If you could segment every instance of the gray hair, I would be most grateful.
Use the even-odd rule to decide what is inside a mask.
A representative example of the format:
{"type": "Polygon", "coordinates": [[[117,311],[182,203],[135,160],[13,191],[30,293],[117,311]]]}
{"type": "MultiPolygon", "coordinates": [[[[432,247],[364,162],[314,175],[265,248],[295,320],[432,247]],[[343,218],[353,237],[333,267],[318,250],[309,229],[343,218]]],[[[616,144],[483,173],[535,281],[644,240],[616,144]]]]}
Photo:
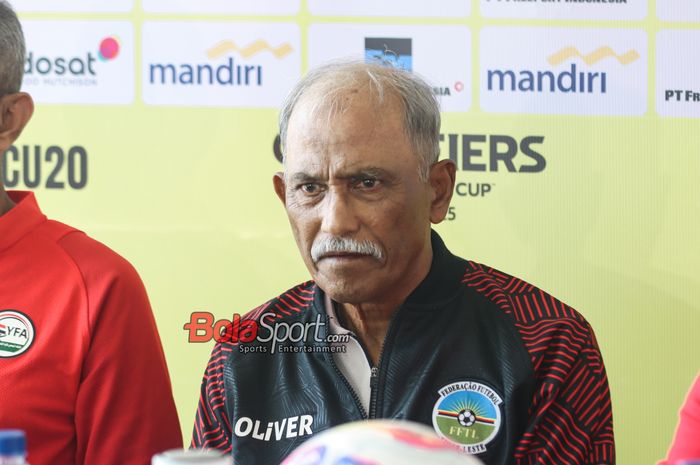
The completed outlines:
{"type": "Polygon", "coordinates": [[[383,103],[386,94],[397,97],[403,105],[404,115],[404,130],[415,152],[420,158],[420,176],[423,181],[427,181],[430,168],[439,158],[440,109],[431,87],[421,78],[414,74],[394,67],[354,61],[328,63],[312,70],[301,79],[288,95],[282,107],[279,118],[280,139],[283,153],[286,141],[288,125],[295,106],[310,90],[316,99],[314,109],[327,108],[331,114],[342,110],[343,100],[349,90],[365,87],[374,96],[378,103],[383,103]]]}
{"type": "Polygon", "coordinates": [[[0,96],[10,93],[19,92],[21,87],[24,70],[25,51],[25,43],[21,25],[17,16],[8,2],[0,0],[0,96]]]}

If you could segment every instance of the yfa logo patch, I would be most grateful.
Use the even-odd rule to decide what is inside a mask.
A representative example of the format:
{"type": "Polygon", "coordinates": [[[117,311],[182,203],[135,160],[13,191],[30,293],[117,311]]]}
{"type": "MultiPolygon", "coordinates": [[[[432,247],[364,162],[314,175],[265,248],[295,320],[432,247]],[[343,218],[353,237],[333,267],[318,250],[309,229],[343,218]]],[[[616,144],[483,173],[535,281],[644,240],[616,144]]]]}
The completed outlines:
{"type": "Polygon", "coordinates": [[[467,453],[474,454],[486,452],[486,447],[498,434],[501,424],[501,415],[500,406],[503,400],[494,390],[480,383],[469,381],[463,381],[446,385],[438,391],[439,397],[434,407],[432,416],[434,429],[439,436],[456,445],[467,453]]]}
{"type": "Polygon", "coordinates": [[[21,312],[14,310],[2,310],[0,313],[0,358],[8,358],[17,356],[27,351],[34,342],[35,332],[33,324],[30,318],[21,312]]]}

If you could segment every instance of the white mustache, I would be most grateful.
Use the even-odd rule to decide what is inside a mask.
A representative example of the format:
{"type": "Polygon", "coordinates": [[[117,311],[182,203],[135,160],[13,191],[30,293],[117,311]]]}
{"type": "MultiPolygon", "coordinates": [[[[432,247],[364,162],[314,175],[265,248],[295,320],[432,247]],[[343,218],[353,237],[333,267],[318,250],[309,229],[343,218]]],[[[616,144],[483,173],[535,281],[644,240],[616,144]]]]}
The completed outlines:
{"type": "Polygon", "coordinates": [[[311,256],[313,261],[316,262],[329,253],[349,253],[367,255],[379,260],[383,260],[383,251],[378,245],[368,240],[358,241],[350,238],[338,237],[327,237],[314,242],[311,249],[311,256]]]}

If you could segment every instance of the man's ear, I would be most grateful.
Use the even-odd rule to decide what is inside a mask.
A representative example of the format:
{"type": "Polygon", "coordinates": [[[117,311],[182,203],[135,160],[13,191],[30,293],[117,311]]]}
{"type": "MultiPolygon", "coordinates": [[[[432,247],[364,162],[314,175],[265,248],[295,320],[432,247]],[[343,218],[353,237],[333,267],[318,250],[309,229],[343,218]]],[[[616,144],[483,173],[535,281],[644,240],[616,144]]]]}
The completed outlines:
{"type": "Polygon", "coordinates": [[[273,183],[275,191],[278,197],[285,206],[286,204],[286,184],[284,178],[284,172],[277,172],[273,178],[273,183]]]}
{"type": "Polygon", "coordinates": [[[433,194],[430,212],[430,220],[434,225],[443,221],[448,212],[449,206],[454,190],[456,175],[456,165],[452,160],[448,159],[437,162],[432,166],[429,175],[429,181],[433,194]]]}
{"type": "Polygon", "coordinates": [[[21,92],[6,95],[0,98],[0,147],[5,149],[11,146],[13,142],[17,139],[33,114],[34,106],[33,100],[29,94],[21,92]]]}

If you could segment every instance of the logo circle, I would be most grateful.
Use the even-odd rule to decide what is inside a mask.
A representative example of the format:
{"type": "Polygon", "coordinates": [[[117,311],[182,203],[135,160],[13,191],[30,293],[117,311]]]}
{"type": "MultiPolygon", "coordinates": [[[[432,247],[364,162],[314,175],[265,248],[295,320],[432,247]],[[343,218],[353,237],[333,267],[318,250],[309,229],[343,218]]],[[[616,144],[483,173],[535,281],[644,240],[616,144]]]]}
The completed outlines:
{"type": "Polygon", "coordinates": [[[483,384],[471,381],[463,381],[446,385],[438,391],[439,397],[434,407],[432,417],[434,429],[438,435],[468,453],[475,454],[485,452],[487,444],[491,442],[499,432],[501,424],[501,409],[502,399],[494,390],[483,384]]]}
{"type": "Polygon", "coordinates": [[[120,46],[117,38],[113,37],[108,37],[103,39],[100,43],[99,48],[99,56],[102,61],[106,61],[111,60],[117,57],[120,50],[120,46]]]}
{"type": "Polygon", "coordinates": [[[26,352],[32,346],[35,336],[35,331],[34,326],[30,318],[23,313],[15,310],[2,310],[0,313],[0,358],[10,358],[18,356],[26,352]]]}

